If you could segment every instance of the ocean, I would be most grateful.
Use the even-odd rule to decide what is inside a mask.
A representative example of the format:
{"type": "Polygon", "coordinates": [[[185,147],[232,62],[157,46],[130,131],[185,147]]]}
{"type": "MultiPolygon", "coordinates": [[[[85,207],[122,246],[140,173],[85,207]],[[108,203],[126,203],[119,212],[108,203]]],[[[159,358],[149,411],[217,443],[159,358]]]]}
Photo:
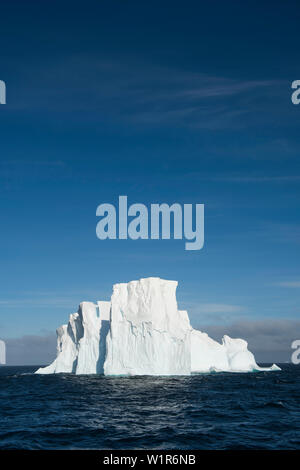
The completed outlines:
{"type": "Polygon", "coordinates": [[[0,367],[0,449],[187,449],[300,449],[300,365],[282,364],[282,371],[250,373],[221,373],[198,375],[187,377],[119,377],[56,375],[44,376],[32,374],[38,367],[0,367]]]}

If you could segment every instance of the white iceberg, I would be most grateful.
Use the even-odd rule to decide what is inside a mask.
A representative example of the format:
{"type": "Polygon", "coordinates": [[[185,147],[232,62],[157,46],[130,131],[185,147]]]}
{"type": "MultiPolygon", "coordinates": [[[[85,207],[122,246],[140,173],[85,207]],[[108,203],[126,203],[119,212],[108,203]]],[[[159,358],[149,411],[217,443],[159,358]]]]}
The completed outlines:
{"type": "Polygon", "coordinates": [[[100,302],[96,304],[89,302],[81,303],[78,312],[70,316],[68,325],[64,325],[57,330],[57,357],[53,363],[47,367],[39,369],[36,373],[41,374],[63,373],[84,374],[126,375],[189,375],[193,373],[205,373],[214,371],[239,372],[247,372],[263,370],[281,370],[275,365],[265,369],[259,367],[256,363],[254,356],[248,349],[247,342],[241,339],[233,339],[225,335],[221,344],[210,338],[207,334],[192,328],[186,311],[178,310],[176,295],[177,282],[153,277],[114,285],[111,302],[100,302]]]}

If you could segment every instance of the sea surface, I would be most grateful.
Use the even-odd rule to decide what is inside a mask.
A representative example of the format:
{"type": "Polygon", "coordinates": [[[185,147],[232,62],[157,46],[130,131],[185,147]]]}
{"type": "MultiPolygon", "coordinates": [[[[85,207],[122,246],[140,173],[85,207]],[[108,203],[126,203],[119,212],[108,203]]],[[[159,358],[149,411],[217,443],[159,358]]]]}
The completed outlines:
{"type": "Polygon", "coordinates": [[[57,375],[44,376],[32,374],[38,367],[0,367],[0,449],[300,449],[300,366],[284,364],[281,371],[250,373],[220,373],[182,377],[117,377],[57,375]]]}

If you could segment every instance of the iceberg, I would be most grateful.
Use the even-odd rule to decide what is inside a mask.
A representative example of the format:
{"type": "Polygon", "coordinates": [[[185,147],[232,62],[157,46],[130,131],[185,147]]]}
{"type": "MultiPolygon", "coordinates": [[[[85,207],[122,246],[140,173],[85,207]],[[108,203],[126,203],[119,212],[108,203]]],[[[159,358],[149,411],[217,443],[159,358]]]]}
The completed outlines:
{"type": "Polygon", "coordinates": [[[103,374],[109,376],[150,375],[186,375],[213,372],[246,372],[266,370],[280,370],[275,364],[270,368],[262,368],[257,365],[253,354],[249,351],[247,342],[242,339],[233,339],[225,335],[221,344],[214,340],[205,333],[191,327],[187,311],[178,309],[176,297],[177,282],[152,277],[114,285],[111,301],[82,302],[77,312],[70,315],[68,324],[57,329],[57,357],[51,365],[38,369],[37,374],[71,373],[76,374],[103,374]]]}

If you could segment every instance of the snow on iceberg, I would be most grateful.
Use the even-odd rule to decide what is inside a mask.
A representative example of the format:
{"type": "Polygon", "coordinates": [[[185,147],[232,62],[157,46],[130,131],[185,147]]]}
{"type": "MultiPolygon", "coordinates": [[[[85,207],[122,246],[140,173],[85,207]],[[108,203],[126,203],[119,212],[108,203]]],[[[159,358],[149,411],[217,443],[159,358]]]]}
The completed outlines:
{"type": "Polygon", "coordinates": [[[207,334],[192,328],[186,311],[178,310],[176,295],[177,282],[164,280],[157,278],[148,278],[114,285],[111,302],[84,302],[80,304],[78,312],[70,315],[69,323],[57,329],[57,357],[53,363],[47,367],[39,369],[36,373],[43,374],[62,373],[119,375],[189,375],[193,373],[204,373],[213,371],[244,372],[263,370],[280,370],[276,365],[263,369],[256,364],[254,356],[248,349],[247,342],[241,339],[233,339],[225,335],[221,344],[210,338],[207,334]]]}

